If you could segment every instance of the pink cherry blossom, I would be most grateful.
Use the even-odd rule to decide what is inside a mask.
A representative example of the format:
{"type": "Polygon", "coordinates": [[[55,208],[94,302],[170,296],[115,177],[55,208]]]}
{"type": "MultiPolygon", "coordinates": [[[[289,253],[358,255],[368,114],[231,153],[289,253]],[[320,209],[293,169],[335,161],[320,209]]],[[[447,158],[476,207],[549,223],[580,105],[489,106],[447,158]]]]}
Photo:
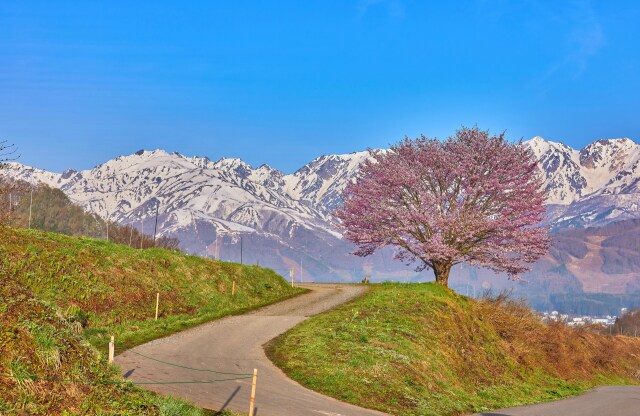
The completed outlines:
{"type": "Polygon", "coordinates": [[[346,238],[358,246],[354,254],[366,256],[385,246],[391,245],[399,248],[397,258],[408,263],[419,263],[417,270],[433,269],[437,283],[447,286],[451,266],[462,262],[505,273],[515,279],[527,269],[526,264],[534,262],[548,251],[550,241],[547,228],[535,226],[543,219],[545,195],[534,156],[521,142],[511,143],[506,140],[503,133],[496,136],[475,128],[461,128],[454,136],[444,141],[422,137],[413,140],[406,138],[386,152],[370,151],[371,159],[363,163],[355,180],[346,187],[343,194],[343,203],[334,214],[339,220],[346,238]]]}

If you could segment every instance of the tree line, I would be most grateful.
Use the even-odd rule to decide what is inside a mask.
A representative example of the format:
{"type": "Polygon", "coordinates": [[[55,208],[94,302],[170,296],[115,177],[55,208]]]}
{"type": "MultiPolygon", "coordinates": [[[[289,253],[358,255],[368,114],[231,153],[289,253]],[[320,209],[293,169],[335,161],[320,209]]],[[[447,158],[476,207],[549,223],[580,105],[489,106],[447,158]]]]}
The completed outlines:
{"type": "Polygon", "coordinates": [[[142,233],[132,226],[124,226],[114,222],[105,220],[94,214],[85,212],[81,207],[73,203],[61,190],[50,187],[44,184],[32,185],[22,181],[17,181],[0,178],[0,224],[18,228],[30,228],[68,235],[107,239],[113,242],[137,248],[147,248],[156,247],[174,250],[178,250],[180,242],[177,238],[162,236],[155,239],[150,235],[142,233]]]}
{"type": "Polygon", "coordinates": [[[618,317],[613,327],[613,332],[617,334],[625,335],[630,336],[640,336],[640,308],[634,308],[624,313],[622,316],[618,317]]]}

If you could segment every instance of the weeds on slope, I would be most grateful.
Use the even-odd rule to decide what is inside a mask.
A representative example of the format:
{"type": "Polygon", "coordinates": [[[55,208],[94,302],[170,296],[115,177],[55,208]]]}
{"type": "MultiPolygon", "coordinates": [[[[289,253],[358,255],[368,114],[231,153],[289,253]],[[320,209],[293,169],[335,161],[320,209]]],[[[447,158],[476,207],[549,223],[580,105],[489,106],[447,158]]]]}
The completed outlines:
{"type": "Polygon", "coordinates": [[[368,294],[348,304],[304,322],[268,345],[269,356],[292,378],[311,388],[345,401],[399,415],[453,415],[556,399],[577,394],[597,384],[639,383],[636,372],[640,367],[640,340],[606,336],[571,329],[561,325],[545,325],[529,310],[516,302],[500,299],[478,301],[464,297],[436,284],[374,284],[368,294]]]}
{"type": "Polygon", "coordinates": [[[226,315],[240,313],[302,293],[303,289],[291,288],[284,279],[271,270],[258,267],[216,261],[160,249],[139,250],[104,241],[80,237],[72,237],[38,231],[0,227],[0,274],[17,279],[83,333],[93,345],[104,350],[111,335],[117,336],[119,349],[131,347],[226,315]],[[159,320],[154,320],[156,293],[160,294],[159,320]],[[235,294],[230,294],[235,285],[235,294]]]}
{"type": "Polygon", "coordinates": [[[107,242],[41,232],[0,227],[0,415],[25,411],[33,415],[211,415],[215,413],[197,408],[181,400],[159,396],[122,382],[119,371],[106,363],[106,348],[109,335],[116,335],[118,350],[222,316],[261,306],[300,293],[301,289],[291,289],[283,279],[270,270],[214,261],[162,250],[137,250],[107,242]],[[154,320],[156,295],[161,294],[160,317],[154,320]],[[234,281],[237,293],[230,294],[234,281]]]}

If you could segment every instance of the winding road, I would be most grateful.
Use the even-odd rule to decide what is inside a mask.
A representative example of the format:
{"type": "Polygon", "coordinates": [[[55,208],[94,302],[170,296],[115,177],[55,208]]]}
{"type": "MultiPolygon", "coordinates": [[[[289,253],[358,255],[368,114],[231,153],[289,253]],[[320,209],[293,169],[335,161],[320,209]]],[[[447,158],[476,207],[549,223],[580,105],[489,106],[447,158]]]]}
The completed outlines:
{"type": "Polygon", "coordinates": [[[640,416],[640,386],[601,386],[582,395],[557,401],[540,404],[498,410],[477,414],[484,416],[603,416],[640,416]]]}
{"type": "MultiPolygon", "coordinates": [[[[229,379],[239,377],[232,374],[216,374],[192,369],[213,369],[225,373],[251,374],[255,367],[258,371],[255,416],[296,416],[311,415],[334,416],[368,416],[385,414],[376,411],[360,408],[325,396],[305,388],[290,379],[266,357],[262,346],[266,343],[309,317],[325,311],[348,301],[364,292],[366,288],[362,286],[333,284],[303,284],[312,292],[242,315],[228,317],[199,326],[186,331],[133,348],[116,357],[115,361],[120,367],[126,379],[136,382],[149,383],[204,381],[229,379]]],[[[251,378],[206,383],[156,384],[140,385],[145,388],[163,394],[184,398],[202,407],[215,410],[229,409],[247,414],[250,404],[251,378]]]]}
{"type": "MultiPolygon", "coordinates": [[[[346,302],[363,293],[366,287],[346,284],[303,284],[312,292],[243,315],[228,317],[199,326],[186,331],[139,346],[116,357],[116,362],[128,380],[145,383],[181,382],[168,384],[149,384],[140,386],[159,393],[184,398],[202,407],[215,410],[229,409],[246,414],[249,409],[251,378],[233,379],[239,377],[234,374],[218,374],[192,369],[214,369],[223,373],[251,374],[256,367],[258,371],[255,416],[368,416],[385,414],[376,411],[360,408],[311,391],[291,380],[267,358],[262,345],[308,318],[346,302]],[[211,383],[188,383],[192,381],[206,381],[225,380],[211,383]]],[[[499,410],[478,414],[484,416],[640,416],[640,386],[603,386],[577,397],[542,404],[499,410]]]]}

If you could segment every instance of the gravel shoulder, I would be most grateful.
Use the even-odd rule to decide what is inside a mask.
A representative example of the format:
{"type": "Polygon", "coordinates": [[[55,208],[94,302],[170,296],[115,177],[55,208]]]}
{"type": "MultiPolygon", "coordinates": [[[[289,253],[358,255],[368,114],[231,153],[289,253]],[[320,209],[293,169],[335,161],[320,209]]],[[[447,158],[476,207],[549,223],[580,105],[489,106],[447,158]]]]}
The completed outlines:
{"type": "Polygon", "coordinates": [[[251,385],[251,378],[229,380],[240,376],[225,373],[251,374],[254,368],[258,368],[258,375],[255,412],[255,416],[290,416],[313,415],[337,416],[384,415],[379,412],[361,408],[336,400],[305,388],[290,379],[266,357],[263,345],[309,317],[333,308],[364,293],[367,287],[347,284],[300,284],[309,289],[309,293],[238,316],[232,316],[199,326],[183,332],[136,347],[116,357],[116,362],[127,380],[145,383],[180,383],[140,385],[145,389],[186,399],[202,407],[215,410],[227,409],[248,413],[251,385]],[[221,373],[194,370],[194,369],[212,369],[221,373]],[[190,383],[194,381],[206,381],[209,383],[190,383]],[[179,368],[165,363],[178,364],[179,368]]]}

